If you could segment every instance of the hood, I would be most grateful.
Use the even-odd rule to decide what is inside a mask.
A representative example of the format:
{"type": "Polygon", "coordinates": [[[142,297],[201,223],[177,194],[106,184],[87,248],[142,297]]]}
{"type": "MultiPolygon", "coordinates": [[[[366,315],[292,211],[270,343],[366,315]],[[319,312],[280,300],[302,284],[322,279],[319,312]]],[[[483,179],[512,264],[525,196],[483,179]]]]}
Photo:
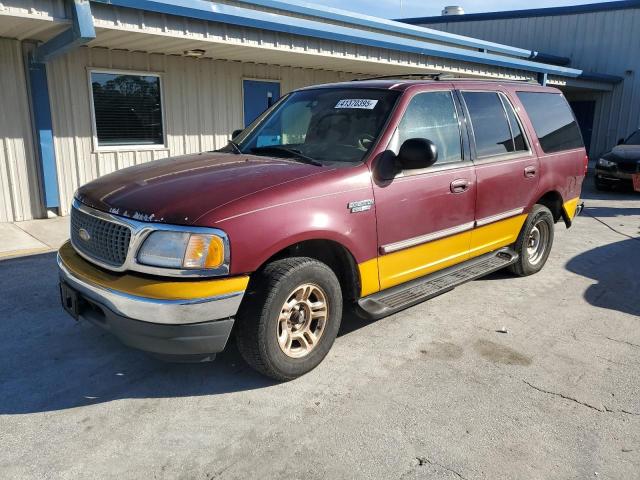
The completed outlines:
{"type": "Polygon", "coordinates": [[[614,147],[609,154],[606,155],[609,160],[612,156],[614,159],[627,160],[631,160],[640,159],[640,145],[619,145],[614,147]]]}
{"type": "Polygon", "coordinates": [[[164,159],[124,169],[102,177],[81,187],[76,194],[77,199],[88,206],[110,213],[138,220],[191,225],[206,213],[233,202],[273,187],[332,170],[328,167],[320,167],[283,159],[212,152],[164,159]]]}

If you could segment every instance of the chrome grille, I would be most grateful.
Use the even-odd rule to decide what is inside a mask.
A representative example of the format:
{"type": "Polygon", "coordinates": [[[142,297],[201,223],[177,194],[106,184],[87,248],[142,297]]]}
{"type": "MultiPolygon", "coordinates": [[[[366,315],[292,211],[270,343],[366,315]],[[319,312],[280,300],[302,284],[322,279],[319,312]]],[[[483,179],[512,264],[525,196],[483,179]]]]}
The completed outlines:
{"type": "Polygon", "coordinates": [[[130,229],[126,226],[98,218],[73,208],[71,212],[71,238],[73,246],[82,253],[101,262],[118,268],[123,265],[127,256],[131,235],[130,229]],[[89,234],[82,238],[79,231],[84,230],[89,234]]]}

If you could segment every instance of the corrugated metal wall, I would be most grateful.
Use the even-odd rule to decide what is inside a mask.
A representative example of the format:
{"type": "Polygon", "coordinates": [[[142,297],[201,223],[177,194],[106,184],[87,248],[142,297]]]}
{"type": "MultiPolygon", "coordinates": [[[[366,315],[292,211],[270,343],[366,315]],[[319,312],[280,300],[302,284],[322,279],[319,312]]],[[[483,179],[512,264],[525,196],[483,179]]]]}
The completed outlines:
{"type": "Polygon", "coordinates": [[[221,148],[227,143],[231,131],[242,127],[242,78],[251,78],[280,80],[282,93],[307,85],[343,80],[344,74],[328,71],[193,58],[93,48],[81,48],[50,63],[48,73],[62,214],[67,214],[73,193],[77,187],[100,176],[122,168],[160,158],[221,148]],[[162,74],[162,84],[167,142],[166,148],[119,150],[95,150],[93,138],[88,71],[90,67],[137,71],[148,71],[162,74]]]}
{"type": "Polygon", "coordinates": [[[30,113],[27,98],[27,86],[20,42],[13,40],[0,38],[0,222],[27,220],[42,214],[39,208],[39,198],[40,194],[34,150],[32,142],[30,113]]]}
{"type": "Polygon", "coordinates": [[[598,95],[591,149],[592,154],[599,154],[614,146],[618,138],[627,136],[630,132],[640,127],[640,8],[557,16],[537,17],[429,24],[423,25],[432,28],[525,48],[571,57],[571,66],[585,70],[616,75],[624,77],[624,82],[616,86],[612,92],[598,95]]]}

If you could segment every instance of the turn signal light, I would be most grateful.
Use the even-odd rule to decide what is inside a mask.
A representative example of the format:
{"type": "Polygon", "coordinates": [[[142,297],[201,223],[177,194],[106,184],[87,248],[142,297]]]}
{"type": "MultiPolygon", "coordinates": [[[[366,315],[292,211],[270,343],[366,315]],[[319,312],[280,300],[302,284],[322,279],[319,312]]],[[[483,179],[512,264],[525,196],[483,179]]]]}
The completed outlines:
{"type": "Polygon", "coordinates": [[[191,234],[185,253],[183,264],[183,268],[216,268],[221,266],[224,261],[224,245],[222,239],[216,236],[195,234],[191,234]]]}

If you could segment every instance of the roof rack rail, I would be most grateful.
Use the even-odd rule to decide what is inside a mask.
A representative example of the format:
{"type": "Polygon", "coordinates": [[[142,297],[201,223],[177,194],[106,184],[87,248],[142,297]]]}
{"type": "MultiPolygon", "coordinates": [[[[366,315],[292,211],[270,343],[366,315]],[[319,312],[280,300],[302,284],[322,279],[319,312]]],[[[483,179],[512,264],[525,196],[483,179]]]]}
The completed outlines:
{"type": "Polygon", "coordinates": [[[448,79],[453,77],[450,73],[442,72],[438,72],[436,73],[412,73],[389,75],[385,75],[362,78],[356,78],[351,81],[355,81],[378,80],[389,79],[404,78],[408,77],[412,78],[438,80],[443,80],[448,79]]]}
{"type": "Polygon", "coordinates": [[[539,84],[539,82],[534,79],[527,79],[523,80],[513,79],[489,78],[480,76],[458,77],[451,73],[447,72],[443,72],[439,73],[413,73],[390,75],[377,76],[362,78],[355,78],[350,81],[362,81],[373,80],[394,79],[411,78],[422,79],[428,79],[438,81],[448,80],[463,81],[473,81],[502,82],[528,83],[535,84],[539,84]]]}

